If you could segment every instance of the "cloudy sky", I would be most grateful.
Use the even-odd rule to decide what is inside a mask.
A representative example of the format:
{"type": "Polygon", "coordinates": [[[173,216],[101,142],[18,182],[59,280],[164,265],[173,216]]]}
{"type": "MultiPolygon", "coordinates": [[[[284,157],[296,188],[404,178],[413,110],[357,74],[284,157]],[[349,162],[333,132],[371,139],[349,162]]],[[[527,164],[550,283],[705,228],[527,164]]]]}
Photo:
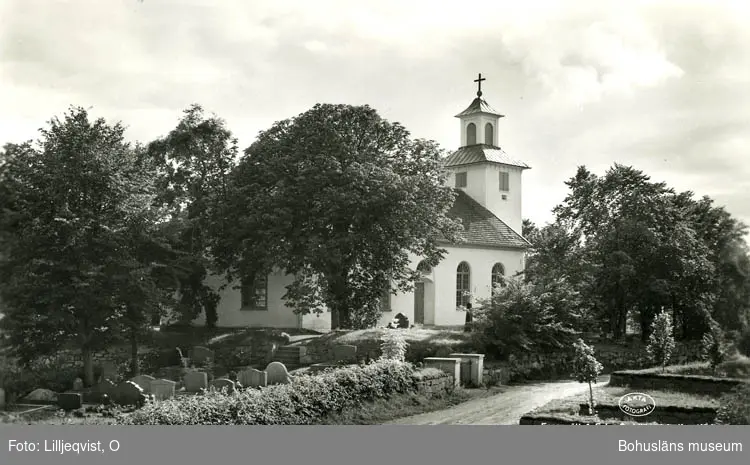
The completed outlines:
{"type": "Polygon", "coordinates": [[[275,121],[297,115],[319,102],[371,105],[387,119],[405,124],[414,137],[433,139],[449,150],[459,145],[458,113],[473,100],[477,72],[487,78],[483,85],[484,98],[505,116],[499,129],[500,146],[533,167],[524,174],[524,215],[541,224],[551,220],[550,210],[566,195],[564,183],[581,164],[600,174],[615,162],[631,165],[676,188],[711,196],[750,224],[750,50],[750,9],[740,2],[536,1],[475,0],[470,2],[317,0],[313,1],[250,0],[0,0],[0,144],[36,138],[38,128],[73,104],[91,108],[92,115],[126,123],[130,140],[146,142],[169,132],[189,104],[196,102],[225,119],[244,147],[275,121]]]}

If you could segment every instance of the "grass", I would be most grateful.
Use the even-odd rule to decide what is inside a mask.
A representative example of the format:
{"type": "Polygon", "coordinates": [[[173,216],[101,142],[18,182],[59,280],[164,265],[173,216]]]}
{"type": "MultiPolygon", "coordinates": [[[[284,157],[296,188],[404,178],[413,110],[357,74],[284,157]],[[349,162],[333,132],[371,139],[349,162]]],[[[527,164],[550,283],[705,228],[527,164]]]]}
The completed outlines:
{"type": "Polygon", "coordinates": [[[668,366],[662,371],[661,367],[650,368],[639,370],[628,370],[629,372],[638,373],[662,373],[680,375],[711,376],[744,379],[750,379],[750,358],[741,354],[735,353],[724,362],[717,367],[716,374],[711,368],[708,362],[693,362],[688,364],[668,366]]]}
{"type": "MultiPolygon", "coordinates": [[[[687,408],[719,408],[719,399],[716,397],[693,394],[676,391],[650,391],[646,392],[653,398],[657,406],[669,406],[687,408]]],[[[554,417],[574,421],[594,418],[579,415],[580,405],[588,402],[588,391],[577,395],[552,401],[526,415],[554,417]]],[[[595,386],[593,390],[595,403],[601,405],[617,405],[621,396],[633,392],[632,387],[595,386]]],[[[611,424],[622,424],[623,422],[613,420],[611,424]]],[[[633,422],[631,424],[645,424],[633,422]]],[[[630,425],[631,422],[624,422],[630,425]]]]}
{"type": "Polygon", "coordinates": [[[359,408],[336,413],[328,416],[323,424],[332,425],[371,425],[387,423],[396,419],[449,408],[473,399],[491,396],[501,391],[492,387],[491,389],[457,389],[451,393],[447,393],[441,396],[426,396],[422,394],[414,393],[396,395],[388,399],[380,399],[375,401],[363,403],[359,408]]]}
{"type": "MultiPolygon", "coordinates": [[[[446,328],[410,328],[412,329],[402,330],[404,337],[407,342],[428,342],[446,346],[457,345],[468,342],[469,334],[460,329],[446,328]]],[[[381,340],[384,334],[390,331],[394,331],[393,329],[375,328],[374,329],[358,330],[340,333],[337,338],[337,341],[343,344],[355,344],[367,341],[381,340]]]]}

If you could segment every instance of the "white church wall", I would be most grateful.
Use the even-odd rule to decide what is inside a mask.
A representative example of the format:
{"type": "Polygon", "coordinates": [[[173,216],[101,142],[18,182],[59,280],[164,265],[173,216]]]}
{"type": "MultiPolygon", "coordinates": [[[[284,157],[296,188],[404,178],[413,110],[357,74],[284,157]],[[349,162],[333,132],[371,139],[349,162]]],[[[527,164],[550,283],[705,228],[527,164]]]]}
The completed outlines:
{"type": "Polygon", "coordinates": [[[477,300],[491,297],[491,271],[495,263],[502,263],[505,269],[505,276],[512,276],[523,269],[523,259],[524,255],[522,251],[495,249],[484,249],[464,247],[447,247],[448,253],[444,260],[435,269],[435,299],[434,303],[435,313],[435,319],[434,324],[438,326],[451,326],[464,324],[466,316],[464,312],[456,310],[456,269],[462,261],[468,262],[470,269],[470,288],[473,298],[471,303],[475,306],[477,300]]]}
{"type": "MultiPolygon", "coordinates": [[[[294,280],[292,276],[279,273],[272,273],[268,279],[268,304],[266,310],[243,310],[241,304],[241,291],[230,285],[218,292],[221,299],[217,307],[218,320],[217,325],[221,327],[267,327],[296,328],[300,326],[299,317],[289,308],[285,306],[282,297],[286,292],[285,286],[289,285],[294,280]]],[[[221,277],[209,276],[205,282],[213,288],[218,289],[224,281],[221,277]]],[[[201,314],[193,323],[202,326],[205,321],[205,315],[201,314]]]]}
{"type": "Polygon", "coordinates": [[[484,172],[486,177],[485,181],[486,189],[484,202],[480,201],[480,203],[502,220],[515,231],[521,235],[522,217],[522,169],[514,166],[493,164],[487,164],[484,172]],[[509,173],[509,191],[500,191],[500,172],[505,172],[509,173]]]}
{"type": "Polygon", "coordinates": [[[449,175],[446,177],[447,187],[456,187],[456,173],[467,172],[467,180],[466,187],[460,188],[466,193],[482,205],[486,207],[485,201],[487,192],[486,171],[482,165],[476,164],[450,168],[449,175]]]}
{"type": "MultiPolygon", "coordinates": [[[[456,269],[462,261],[468,262],[470,269],[470,287],[474,302],[491,296],[491,270],[496,263],[501,263],[505,269],[505,276],[510,277],[524,269],[524,252],[520,250],[512,250],[466,247],[445,247],[447,251],[446,257],[427,276],[425,287],[425,325],[448,326],[463,325],[466,317],[464,312],[456,310],[456,269]]],[[[414,292],[391,295],[392,311],[383,314],[380,324],[385,325],[394,318],[397,313],[402,313],[409,318],[410,323],[414,323],[414,292]]],[[[416,258],[412,258],[412,267],[415,268],[420,261],[416,258]]]]}

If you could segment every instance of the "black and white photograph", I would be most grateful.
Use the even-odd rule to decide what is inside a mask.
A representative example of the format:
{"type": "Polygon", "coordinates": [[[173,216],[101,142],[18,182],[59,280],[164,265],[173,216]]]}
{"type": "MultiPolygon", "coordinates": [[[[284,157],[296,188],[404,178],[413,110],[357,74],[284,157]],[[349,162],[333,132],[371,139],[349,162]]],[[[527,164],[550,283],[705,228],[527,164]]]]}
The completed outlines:
{"type": "MultiPolygon", "coordinates": [[[[470,2],[303,0],[0,0],[0,422],[2,427],[144,425],[562,425],[601,426],[750,425],[750,3],[738,1],[478,0],[470,2]]],[[[648,434],[637,441],[620,437],[619,452],[742,452],[742,442],[649,442],[648,434]]],[[[8,453],[64,453],[71,447],[108,454],[137,447],[113,436],[108,443],[28,442],[14,435],[8,453]]]]}

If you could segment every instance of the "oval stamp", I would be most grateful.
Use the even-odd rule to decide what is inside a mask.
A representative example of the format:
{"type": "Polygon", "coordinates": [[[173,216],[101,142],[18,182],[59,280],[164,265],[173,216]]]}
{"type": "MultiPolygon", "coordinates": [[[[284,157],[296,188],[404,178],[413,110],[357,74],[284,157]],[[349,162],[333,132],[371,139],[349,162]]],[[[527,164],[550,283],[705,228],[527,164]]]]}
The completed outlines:
{"type": "Polygon", "coordinates": [[[650,414],[654,411],[656,406],[655,401],[652,396],[642,393],[629,393],[624,395],[619,399],[618,404],[619,407],[622,412],[628,415],[636,417],[645,416],[650,414]]]}

